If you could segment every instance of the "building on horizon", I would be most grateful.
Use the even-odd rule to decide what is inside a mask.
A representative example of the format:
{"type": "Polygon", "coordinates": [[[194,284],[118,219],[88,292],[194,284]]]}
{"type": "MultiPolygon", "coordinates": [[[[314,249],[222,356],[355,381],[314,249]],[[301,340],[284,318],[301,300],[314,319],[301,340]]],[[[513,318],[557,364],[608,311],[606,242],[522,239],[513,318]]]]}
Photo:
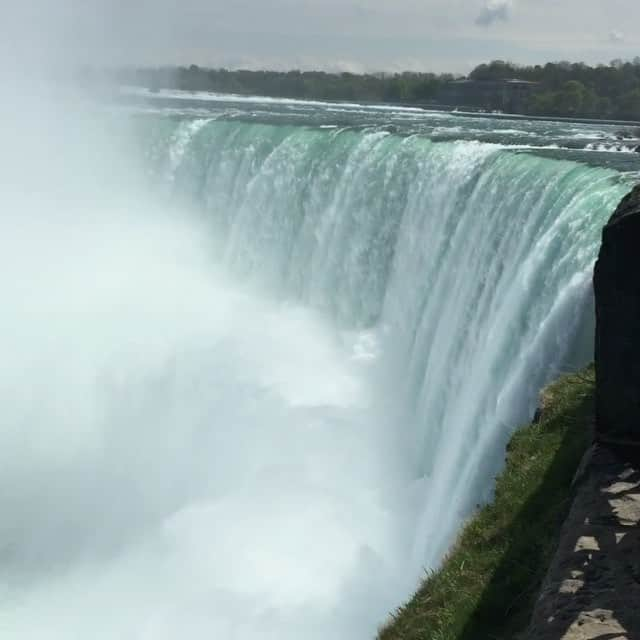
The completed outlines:
{"type": "Polygon", "coordinates": [[[518,112],[523,110],[532,94],[540,84],[535,82],[517,79],[485,80],[459,79],[451,81],[444,86],[438,97],[438,102],[445,105],[457,107],[472,107],[477,109],[496,110],[511,112],[518,112]]]}

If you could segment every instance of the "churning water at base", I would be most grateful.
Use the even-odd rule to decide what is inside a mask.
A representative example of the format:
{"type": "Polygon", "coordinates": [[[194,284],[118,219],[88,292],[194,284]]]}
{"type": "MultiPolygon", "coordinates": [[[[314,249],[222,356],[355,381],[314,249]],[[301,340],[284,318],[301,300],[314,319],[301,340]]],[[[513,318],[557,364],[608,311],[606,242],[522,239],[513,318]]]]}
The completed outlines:
{"type": "Polygon", "coordinates": [[[435,566],[477,501],[487,498],[510,431],[529,416],[541,386],[562,368],[590,357],[580,332],[588,332],[589,280],[602,225],[628,187],[614,171],[471,142],[433,143],[424,137],[393,135],[378,129],[334,129],[249,123],[231,119],[176,119],[149,117],[134,123],[152,199],[68,196],[62,214],[60,200],[17,198],[0,222],[1,285],[5,303],[0,344],[6,364],[0,371],[3,423],[0,438],[0,633],[2,637],[36,639],[367,639],[415,587],[424,567],[435,566]]]}
{"type": "MultiPolygon", "coordinates": [[[[371,352],[346,335],[342,340],[319,316],[298,307],[275,305],[215,275],[191,230],[166,220],[136,226],[121,216],[110,222],[83,225],[74,217],[73,239],[50,224],[43,237],[43,222],[11,241],[41,253],[46,247],[32,244],[34,235],[75,257],[40,272],[42,265],[23,254],[11,256],[16,272],[38,284],[38,291],[12,308],[16,329],[3,336],[3,352],[13,365],[2,377],[4,412],[2,481],[4,590],[0,629],[6,638],[226,638],[301,637],[320,637],[340,631],[373,630],[369,607],[384,613],[403,577],[389,567],[398,548],[394,484],[399,484],[400,462],[392,449],[392,430],[374,412],[368,376],[371,352]],[[374,575],[383,582],[369,594],[361,577],[374,575]]],[[[12,290],[6,277],[2,290],[12,290]]]]}

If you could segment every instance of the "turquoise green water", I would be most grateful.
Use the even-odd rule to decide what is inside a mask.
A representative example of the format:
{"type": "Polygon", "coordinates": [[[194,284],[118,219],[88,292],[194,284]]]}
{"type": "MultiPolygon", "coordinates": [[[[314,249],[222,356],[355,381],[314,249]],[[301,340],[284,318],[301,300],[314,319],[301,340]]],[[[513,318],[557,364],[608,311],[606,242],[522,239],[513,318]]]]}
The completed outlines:
{"type": "Polygon", "coordinates": [[[535,407],[537,391],[564,368],[572,368],[590,359],[591,343],[574,344],[590,321],[590,279],[603,225],[632,181],[618,171],[477,141],[434,142],[422,135],[395,135],[386,130],[327,129],[211,119],[152,119],[144,125],[144,139],[155,183],[171,197],[199,212],[215,231],[217,257],[227,270],[283,299],[294,299],[328,314],[341,328],[377,330],[390,366],[400,379],[401,435],[411,465],[429,484],[415,541],[415,562],[432,566],[441,557],[463,516],[490,488],[490,474],[502,458],[502,447],[512,428],[526,420],[535,407]]]}

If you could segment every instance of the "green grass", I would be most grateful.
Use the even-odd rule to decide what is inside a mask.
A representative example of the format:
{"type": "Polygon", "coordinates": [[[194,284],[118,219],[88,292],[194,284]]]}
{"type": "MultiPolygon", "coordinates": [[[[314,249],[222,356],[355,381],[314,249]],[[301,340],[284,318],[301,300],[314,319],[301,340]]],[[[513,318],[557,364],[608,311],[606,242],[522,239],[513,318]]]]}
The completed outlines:
{"type": "Polygon", "coordinates": [[[564,377],[544,390],[542,401],[544,409],[541,421],[523,428],[516,432],[508,446],[506,467],[497,480],[494,502],[480,509],[467,524],[440,570],[428,576],[411,601],[396,612],[391,621],[379,632],[379,640],[503,640],[517,638],[527,627],[535,599],[556,548],[561,527],[571,502],[571,485],[580,462],[591,440],[593,419],[594,373],[591,367],[579,374],[564,377]]]}

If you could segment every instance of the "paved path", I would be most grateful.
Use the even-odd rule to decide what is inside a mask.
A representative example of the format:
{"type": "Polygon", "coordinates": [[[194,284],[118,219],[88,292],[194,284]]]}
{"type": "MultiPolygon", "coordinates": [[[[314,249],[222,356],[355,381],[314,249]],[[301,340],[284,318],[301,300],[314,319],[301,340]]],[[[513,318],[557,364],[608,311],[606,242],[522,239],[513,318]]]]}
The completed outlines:
{"type": "Polygon", "coordinates": [[[577,483],[577,493],[569,516],[564,526],[560,545],[541,593],[526,640],[640,640],[640,467],[623,462],[603,446],[596,446],[590,453],[577,483]]]}

